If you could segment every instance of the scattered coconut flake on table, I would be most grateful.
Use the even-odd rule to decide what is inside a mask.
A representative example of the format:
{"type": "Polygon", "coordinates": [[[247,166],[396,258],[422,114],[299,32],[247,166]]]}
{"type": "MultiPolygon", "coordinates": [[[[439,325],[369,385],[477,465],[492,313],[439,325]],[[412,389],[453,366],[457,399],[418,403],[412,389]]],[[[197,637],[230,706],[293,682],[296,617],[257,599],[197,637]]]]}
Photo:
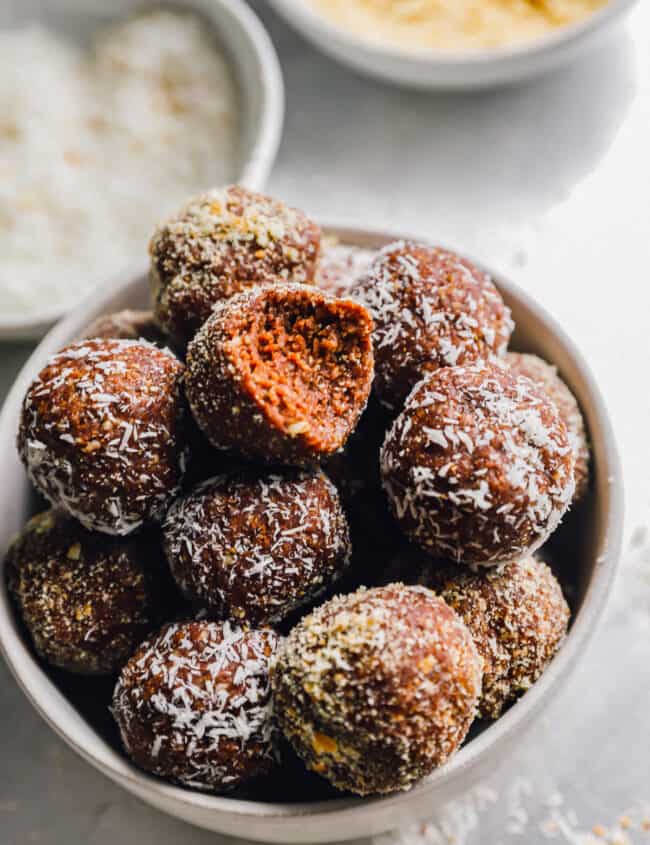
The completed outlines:
{"type": "Polygon", "coordinates": [[[233,73],[200,18],[186,12],[153,10],[123,21],[100,33],[89,52],[36,25],[0,32],[0,309],[4,315],[17,317],[46,309],[71,306],[81,296],[146,254],[146,245],[155,223],[188,196],[210,185],[232,181],[237,175],[238,102],[233,73]]]}
{"type": "Polygon", "coordinates": [[[595,822],[588,828],[581,824],[574,810],[565,806],[563,796],[558,792],[545,793],[538,783],[522,777],[514,779],[501,793],[486,785],[470,789],[464,798],[449,802],[433,821],[412,826],[401,831],[376,837],[374,845],[477,845],[488,841],[494,845],[503,845],[507,842],[555,842],[559,845],[633,845],[650,842],[650,801],[637,801],[607,823],[595,822]],[[489,811],[501,813],[501,840],[484,839],[489,811]]]}

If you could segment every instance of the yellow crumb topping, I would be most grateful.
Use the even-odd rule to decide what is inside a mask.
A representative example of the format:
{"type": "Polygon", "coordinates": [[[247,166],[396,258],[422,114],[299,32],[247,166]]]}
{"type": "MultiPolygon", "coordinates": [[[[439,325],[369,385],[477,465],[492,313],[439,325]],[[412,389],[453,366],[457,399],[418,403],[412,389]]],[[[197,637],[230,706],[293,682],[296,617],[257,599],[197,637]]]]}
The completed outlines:
{"type": "Polygon", "coordinates": [[[605,4],[608,0],[308,0],[316,9],[338,26],[371,40],[411,48],[426,48],[461,50],[500,46],[537,38],[554,30],[583,20],[605,4]]]}

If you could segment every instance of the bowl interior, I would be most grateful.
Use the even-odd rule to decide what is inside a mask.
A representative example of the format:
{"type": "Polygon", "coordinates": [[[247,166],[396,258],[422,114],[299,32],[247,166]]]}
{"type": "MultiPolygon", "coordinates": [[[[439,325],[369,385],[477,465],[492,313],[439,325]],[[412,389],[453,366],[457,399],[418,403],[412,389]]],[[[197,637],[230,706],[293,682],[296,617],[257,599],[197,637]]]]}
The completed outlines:
{"type": "MultiPolygon", "coordinates": [[[[164,0],[159,4],[171,9],[192,11],[203,18],[233,69],[240,106],[240,139],[238,145],[238,157],[230,177],[231,181],[256,189],[262,188],[266,182],[280,143],[284,112],[283,82],[277,55],[269,37],[259,20],[246,4],[238,0],[164,0]]],[[[19,4],[0,5],[0,29],[41,24],[80,44],[89,44],[97,30],[154,4],[148,0],[115,0],[109,4],[96,0],[88,0],[83,4],[62,0],[25,0],[19,4]]],[[[27,315],[0,315],[0,339],[20,339],[39,338],[64,312],[60,306],[53,306],[27,315]]]]}
{"type": "MultiPolygon", "coordinates": [[[[172,812],[218,830],[243,831],[247,835],[282,840],[282,826],[275,835],[264,829],[239,828],[219,821],[221,814],[297,821],[306,813],[326,816],[337,810],[352,814],[368,806],[387,810],[385,829],[397,823],[391,808],[400,802],[429,809],[432,800],[456,783],[455,789],[466,788],[466,774],[492,750],[531,722],[552,692],[556,691],[593,629],[611,584],[619,551],[622,516],[621,482],[615,447],[602,401],[585,365],[567,337],[541,309],[509,282],[493,274],[517,324],[513,348],[536,353],[555,364],[580,401],[588,426],[592,446],[594,475],[588,500],[569,515],[542,553],[554,566],[573,609],[572,629],[563,649],[537,684],[495,724],[476,724],[466,744],[450,763],[403,795],[363,800],[337,794],[321,779],[290,763],[281,775],[225,797],[203,795],[164,783],[137,770],[122,755],[116,730],[107,709],[113,684],[113,679],[80,679],[45,667],[34,656],[4,590],[0,588],[0,645],[16,678],[38,711],[75,750],[104,772],[140,796],[172,812]]],[[[119,284],[76,311],[49,333],[22,370],[7,400],[0,419],[0,446],[5,478],[0,501],[0,547],[3,551],[29,515],[39,507],[16,454],[15,440],[21,401],[29,382],[52,353],[75,337],[95,316],[128,306],[139,307],[148,301],[148,287],[144,268],[137,268],[119,284]]],[[[343,241],[374,249],[394,239],[391,234],[328,227],[343,241]]],[[[289,837],[294,840],[347,838],[324,826],[322,836],[308,836],[295,829],[289,837]]],[[[355,833],[369,832],[372,823],[355,833]]]]}

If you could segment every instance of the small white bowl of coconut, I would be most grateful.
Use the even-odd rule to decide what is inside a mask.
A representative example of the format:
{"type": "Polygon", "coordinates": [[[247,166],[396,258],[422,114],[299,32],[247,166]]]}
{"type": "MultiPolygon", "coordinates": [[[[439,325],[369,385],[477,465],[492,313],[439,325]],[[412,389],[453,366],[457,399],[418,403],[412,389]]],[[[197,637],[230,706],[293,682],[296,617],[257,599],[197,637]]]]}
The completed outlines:
{"type": "Polygon", "coordinates": [[[260,21],[242,0],[183,0],[171,6],[140,6],[134,2],[72,4],[67,0],[15,5],[0,10],[0,217],[0,339],[36,339],[83,298],[110,287],[114,279],[141,260],[152,225],[188,196],[208,185],[238,182],[252,188],[262,188],[274,161],[282,130],[284,103],[283,82],[276,53],[260,21]]]}

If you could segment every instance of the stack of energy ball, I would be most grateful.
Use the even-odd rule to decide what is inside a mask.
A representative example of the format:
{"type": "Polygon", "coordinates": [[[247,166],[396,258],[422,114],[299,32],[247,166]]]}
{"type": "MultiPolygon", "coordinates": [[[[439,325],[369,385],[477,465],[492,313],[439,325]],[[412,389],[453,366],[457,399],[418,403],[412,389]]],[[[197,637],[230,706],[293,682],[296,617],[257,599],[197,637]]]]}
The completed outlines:
{"type": "Polygon", "coordinates": [[[405,241],[375,253],[327,242],[306,215],[272,199],[235,186],[198,196],[156,230],[150,245],[154,311],[106,315],[49,361],[24,396],[18,450],[36,489],[53,507],[30,520],[7,553],[9,588],[39,656],[53,666],[82,675],[117,675],[111,708],[127,754],[142,770],[208,792],[228,790],[280,766],[282,744],[335,787],[363,795],[404,789],[448,760],[460,746],[475,718],[494,719],[539,677],[564,640],[570,612],[552,571],[534,555],[588,484],[589,458],[583,421],[576,401],[553,368],[534,356],[506,351],[514,324],[491,278],[467,260],[443,249],[405,241]]]}

